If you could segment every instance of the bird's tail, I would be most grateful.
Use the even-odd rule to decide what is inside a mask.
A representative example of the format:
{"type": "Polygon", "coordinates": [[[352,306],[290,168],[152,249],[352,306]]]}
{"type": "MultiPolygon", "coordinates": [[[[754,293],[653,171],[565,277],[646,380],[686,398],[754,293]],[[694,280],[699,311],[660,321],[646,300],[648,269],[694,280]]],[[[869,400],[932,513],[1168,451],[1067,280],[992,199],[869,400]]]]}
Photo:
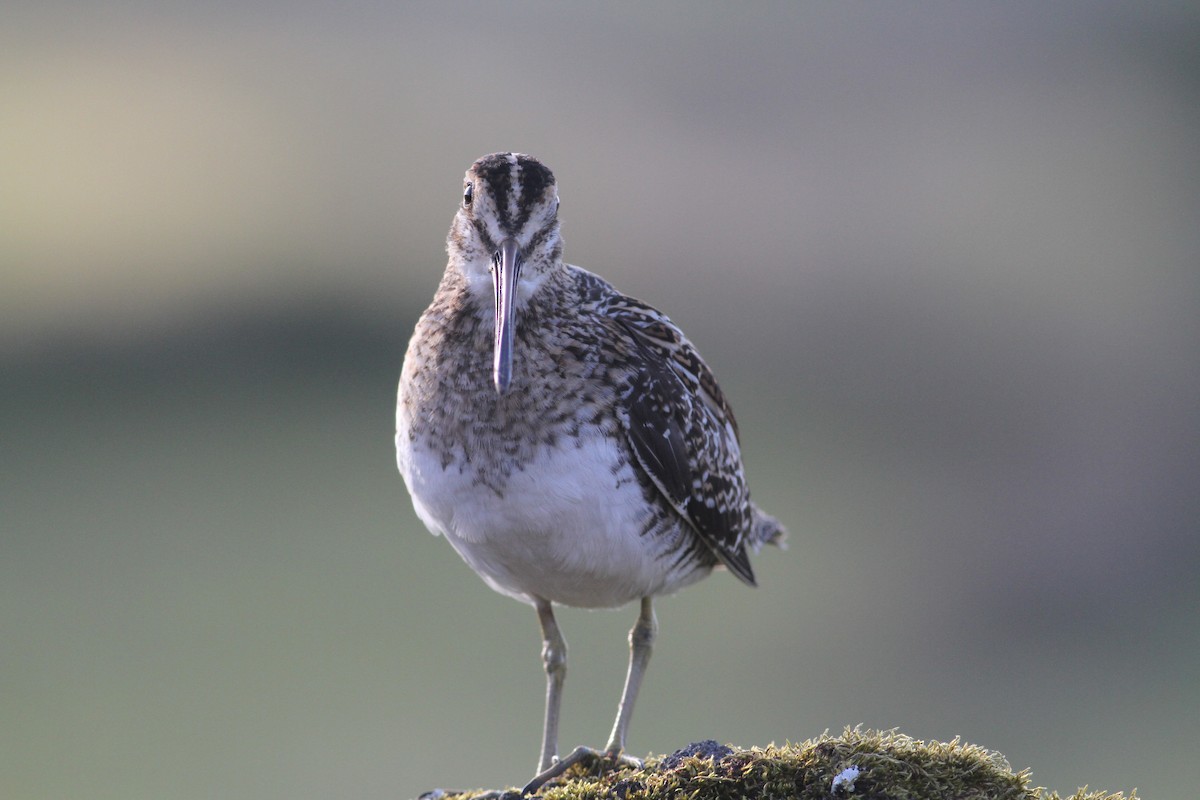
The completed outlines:
{"type": "Polygon", "coordinates": [[[759,508],[756,504],[751,503],[753,517],[751,531],[748,543],[756,553],[765,544],[775,545],[781,549],[786,549],[787,545],[786,541],[787,531],[779,521],[759,508]]]}

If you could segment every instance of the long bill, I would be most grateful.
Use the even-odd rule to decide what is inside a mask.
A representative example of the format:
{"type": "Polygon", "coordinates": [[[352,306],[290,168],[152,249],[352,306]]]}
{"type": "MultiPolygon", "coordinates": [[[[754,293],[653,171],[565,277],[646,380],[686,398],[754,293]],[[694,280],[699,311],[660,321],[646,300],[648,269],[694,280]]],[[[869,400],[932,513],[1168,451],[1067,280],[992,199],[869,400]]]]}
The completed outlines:
{"type": "Polygon", "coordinates": [[[494,259],[492,274],[495,296],[495,329],[493,378],[496,391],[501,394],[506,392],[511,382],[513,361],[513,340],[515,333],[514,312],[516,287],[521,265],[521,252],[515,239],[509,238],[502,241],[494,259]]]}

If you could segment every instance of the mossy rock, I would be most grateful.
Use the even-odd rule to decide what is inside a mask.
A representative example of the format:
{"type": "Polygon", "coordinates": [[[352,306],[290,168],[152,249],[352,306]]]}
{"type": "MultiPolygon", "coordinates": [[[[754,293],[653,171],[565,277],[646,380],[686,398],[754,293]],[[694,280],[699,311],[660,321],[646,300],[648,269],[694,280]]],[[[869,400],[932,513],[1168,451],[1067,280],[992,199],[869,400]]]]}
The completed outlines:
{"type": "MultiPolygon", "coordinates": [[[[800,744],[746,749],[727,747],[711,741],[697,743],[664,758],[649,758],[641,769],[607,762],[576,766],[537,792],[545,800],[739,800],[743,798],[769,798],[773,800],[1068,800],[1041,787],[1031,787],[1028,771],[1014,773],[1002,754],[956,740],[947,743],[918,741],[897,732],[879,732],[848,729],[836,738],[827,735],[800,744]]],[[[436,792],[422,797],[461,800],[490,796],[517,797],[517,792],[436,792]]],[[[1138,800],[1135,795],[1092,792],[1084,788],[1070,796],[1069,800],[1138,800]]]]}

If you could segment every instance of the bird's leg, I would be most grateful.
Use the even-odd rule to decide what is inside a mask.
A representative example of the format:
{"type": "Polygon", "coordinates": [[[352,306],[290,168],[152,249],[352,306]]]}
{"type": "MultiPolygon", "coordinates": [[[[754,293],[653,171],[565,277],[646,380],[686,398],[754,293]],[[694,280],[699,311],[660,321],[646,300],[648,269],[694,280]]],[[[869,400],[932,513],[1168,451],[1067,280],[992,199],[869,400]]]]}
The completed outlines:
{"type": "MultiPolygon", "coordinates": [[[[546,703],[542,745],[537,774],[521,791],[521,795],[528,795],[578,762],[603,755],[588,748],[578,748],[563,760],[557,759],[557,740],[559,716],[563,686],[566,672],[567,652],[566,643],[558,627],[550,601],[535,596],[535,605],[543,637],[542,659],[547,677],[546,703]]],[[[493,791],[479,795],[479,800],[505,800],[512,796],[511,792],[493,791]]],[[[420,800],[441,800],[448,793],[443,790],[436,789],[421,796],[420,800]]]]}
{"type": "Polygon", "coordinates": [[[657,635],[657,621],[653,610],[651,597],[643,597],[641,603],[641,612],[629,634],[630,652],[630,661],[625,684],[617,715],[605,752],[612,757],[618,756],[625,748],[626,738],[636,699],[652,652],[652,647],[657,635]]]}
{"type": "Polygon", "coordinates": [[[557,740],[559,716],[563,686],[566,672],[567,654],[566,643],[559,630],[549,601],[537,597],[535,604],[543,636],[542,658],[547,677],[547,685],[542,747],[538,770],[539,775],[545,772],[557,761],[557,740]]]}
{"type": "MultiPolygon", "coordinates": [[[[546,763],[545,746],[543,756],[543,768],[522,790],[521,795],[529,795],[577,764],[590,761],[607,760],[641,768],[640,760],[622,755],[635,701],[651,654],[652,646],[657,634],[657,623],[649,596],[642,599],[640,616],[629,634],[631,656],[626,681],[613,731],[604,752],[586,747],[578,747],[564,758],[546,763]]],[[[547,602],[544,615],[539,604],[539,617],[543,619],[543,629],[547,630],[546,616],[557,635],[557,630],[547,602]]],[[[551,731],[551,695],[556,691],[552,682],[548,687],[547,714],[547,736],[551,731]]],[[[555,732],[557,723],[557,705],[555,705],[554,716],[555,732]]],[[[561,691],[562,674],[558,678],[557,691],[561,691]]],[[[565,648],[562,668],[565,672],[565,648]]],[[[551,639],[547,634],[547,646],[551,639]]]]}

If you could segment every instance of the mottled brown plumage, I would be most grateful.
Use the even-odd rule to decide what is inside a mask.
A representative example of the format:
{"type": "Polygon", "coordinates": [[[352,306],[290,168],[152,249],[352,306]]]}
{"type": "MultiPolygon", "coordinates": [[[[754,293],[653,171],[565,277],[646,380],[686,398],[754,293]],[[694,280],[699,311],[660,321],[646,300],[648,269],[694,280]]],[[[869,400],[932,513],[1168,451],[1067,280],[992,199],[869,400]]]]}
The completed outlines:
{"type": "Polygon", "coordinates": [[[449,263],[433,301],[418,323],[405,358],[397,410],[397,458],[418,513],[431,530],[444,536],[490,586],[536,606],[546,640],[547,716],[540,771],[550,770],[557,759],[556,726],[565,650],[550,605],[613,606],[641,598],[643,610],[634,632],[630,676],[607,752],[619,754],[655,627],[650,598],[698,581],[719,562],[751,586],[755,581],[746,550],[781,541],[784,529],[749,500],[733,412],[707,365],[677,327],[660,311],[622,294],[596,275],[562,262],[557,189],[552,172],[530,156],[502,152],[478,160],[467,173],[462,202],[448,237],[449,263]]]}

